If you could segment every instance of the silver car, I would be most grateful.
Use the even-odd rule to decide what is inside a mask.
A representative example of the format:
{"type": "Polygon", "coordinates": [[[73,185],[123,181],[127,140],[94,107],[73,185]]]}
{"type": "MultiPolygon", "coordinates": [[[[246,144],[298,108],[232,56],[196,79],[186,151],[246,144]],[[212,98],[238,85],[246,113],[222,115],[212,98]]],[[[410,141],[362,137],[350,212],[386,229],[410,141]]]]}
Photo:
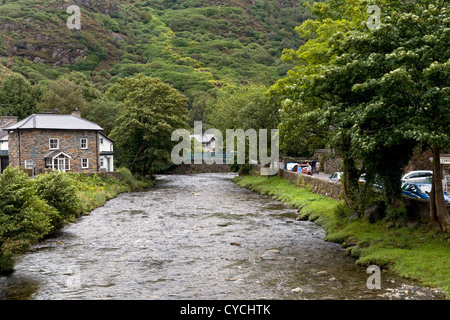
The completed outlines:
{"type": "Polygon", "coordinates": [[[409,172],[403,176],[401,180],[402,184],[407,183],[431,183],[431,179],[433,175],[432,171],[423,170],[419,170],[417,171],[413,171],[409,172]]]}

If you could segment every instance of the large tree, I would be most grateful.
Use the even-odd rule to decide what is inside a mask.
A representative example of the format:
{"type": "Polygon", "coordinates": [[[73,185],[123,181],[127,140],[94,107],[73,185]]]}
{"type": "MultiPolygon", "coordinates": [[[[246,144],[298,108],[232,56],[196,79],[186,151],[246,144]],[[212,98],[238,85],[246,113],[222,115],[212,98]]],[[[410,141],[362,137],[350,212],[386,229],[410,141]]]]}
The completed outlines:
{"type": "Polygon", "coordinates": [[[187,129],[187,98],[170,85],[157,78],[149,77],[140,74],[134,77],[122,79],[108,91],[107,96],[113,98],[118,102],[119,116],[116,121],[116,125],[110,136],[115,139],[120,161],[122,165],[129,167],[132,171],[143,175],[152,174],[152,164],[157,161],[170,161],[170,154],[175,143],[170,141],[172,132],[177,129],[187,129]]]}
{"type": "Polygon", "coordinates": [[[32,114],[36,111],[37,100],[39,99],[40,92],[37,87],[32,86],[28,80],[23,76],[19,74],[12,74],[4,80],[0,87],[0,103],[4,113],[8,112],[18,117],[20,120],[32,114]]]}
{"type": "Polygon", "coordinates": [[[450,58],[450,50],[448,46],[449,28],[449,2],[434,0],[420,0],[412,2],[397,0],[390,0],[381,5],[381,26],[369,32],[365,30],[353,30],[345,34],[337,34],[332,38],[333,50],[336,54],[335,64],[323,74],[314,78],[312,88],[315,95],[328,97],[327,112],[343,120],[339,128],[347,132],[353,145],[359,149],[366,163],[370,165],[371,173],[381,175],[386,191],[395,206],[400,194],[400,177],[402,167],[406,165],[417,142],[428,145],[433,149],[433,177],[430,207],[430,217],[436,229],[440,231],[450,230],[450,219],[443,200],[442,177],[439,160],[440,150],[450,144],[449,82],[450,58]]]}

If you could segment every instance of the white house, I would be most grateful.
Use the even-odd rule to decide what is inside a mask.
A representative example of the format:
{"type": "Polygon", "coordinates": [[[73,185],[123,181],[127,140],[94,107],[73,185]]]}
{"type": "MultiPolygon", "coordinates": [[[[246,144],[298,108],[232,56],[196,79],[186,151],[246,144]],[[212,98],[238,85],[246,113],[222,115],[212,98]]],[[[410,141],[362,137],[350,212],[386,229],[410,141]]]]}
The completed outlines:
{"type": "Polygon", "coordinates": [[[110,138],[101,133],[100,132],[99,138],[100,160],[100,170],[104,170],[108,172],[110,172],[114,171],[114,148],[113,150],[114,141],[110,138]]]}
{"type": "Polygon", "coordinates": [[[0,173],[2,173],[5,168],[9,165],[8,148],[8,133],[2,130],[2,128],[12,125],[16,123],[17,123],[18,118],[14,116],[1,116],[0,119],[0,173]]]}
{"type": "Polygon", "coordinates": [[[202,143],[202,147],[204,152],[214,152],[216,147],[216,140],[213,134],[204,134],[200,135],[190,135],[191,140],[193,138],[199,142],[202,143]]]}

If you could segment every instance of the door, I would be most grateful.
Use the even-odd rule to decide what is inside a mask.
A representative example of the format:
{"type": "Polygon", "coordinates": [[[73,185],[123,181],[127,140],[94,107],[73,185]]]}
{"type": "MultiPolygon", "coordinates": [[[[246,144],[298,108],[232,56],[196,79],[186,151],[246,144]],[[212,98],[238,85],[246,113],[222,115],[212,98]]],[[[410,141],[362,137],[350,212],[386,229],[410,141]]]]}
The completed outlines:
{"type": "Polygon", "coordinates": [[[63,172],[65,172],[65,159],[63,158],[59,158],[58,161],[58,171],[63,172]]]}

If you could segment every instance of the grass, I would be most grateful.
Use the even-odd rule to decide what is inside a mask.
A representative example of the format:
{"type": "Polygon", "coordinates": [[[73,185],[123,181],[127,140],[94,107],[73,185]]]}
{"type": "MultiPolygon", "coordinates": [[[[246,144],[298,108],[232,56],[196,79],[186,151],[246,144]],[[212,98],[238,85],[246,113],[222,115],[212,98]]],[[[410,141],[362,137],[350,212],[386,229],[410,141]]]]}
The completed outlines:
{"type": "Polygon", "coordinates": [[[342,203],[338,200],[315,194],[304,188],[296,187],[286,179],[277,177],[249,176],[241,176],[234,179],[236,184],[256,192],[269,195],[298,209],[300,218],[316,222],[326,230],[326,240],[339,243],[347,249],[348,253],[356,258],[356,263],[365,266],[374,264],[392,271],[405,278],[418,281],[425,286],[440,287],[450,298],[450,238],[448,234],[440,234],[436,232],[428,225],[417,225],[411,228],[407,227],[388,227],[389,222],[385,220],[370,224],[365,217],[347,222],[349,212],[345,212],[342,203]]]}

